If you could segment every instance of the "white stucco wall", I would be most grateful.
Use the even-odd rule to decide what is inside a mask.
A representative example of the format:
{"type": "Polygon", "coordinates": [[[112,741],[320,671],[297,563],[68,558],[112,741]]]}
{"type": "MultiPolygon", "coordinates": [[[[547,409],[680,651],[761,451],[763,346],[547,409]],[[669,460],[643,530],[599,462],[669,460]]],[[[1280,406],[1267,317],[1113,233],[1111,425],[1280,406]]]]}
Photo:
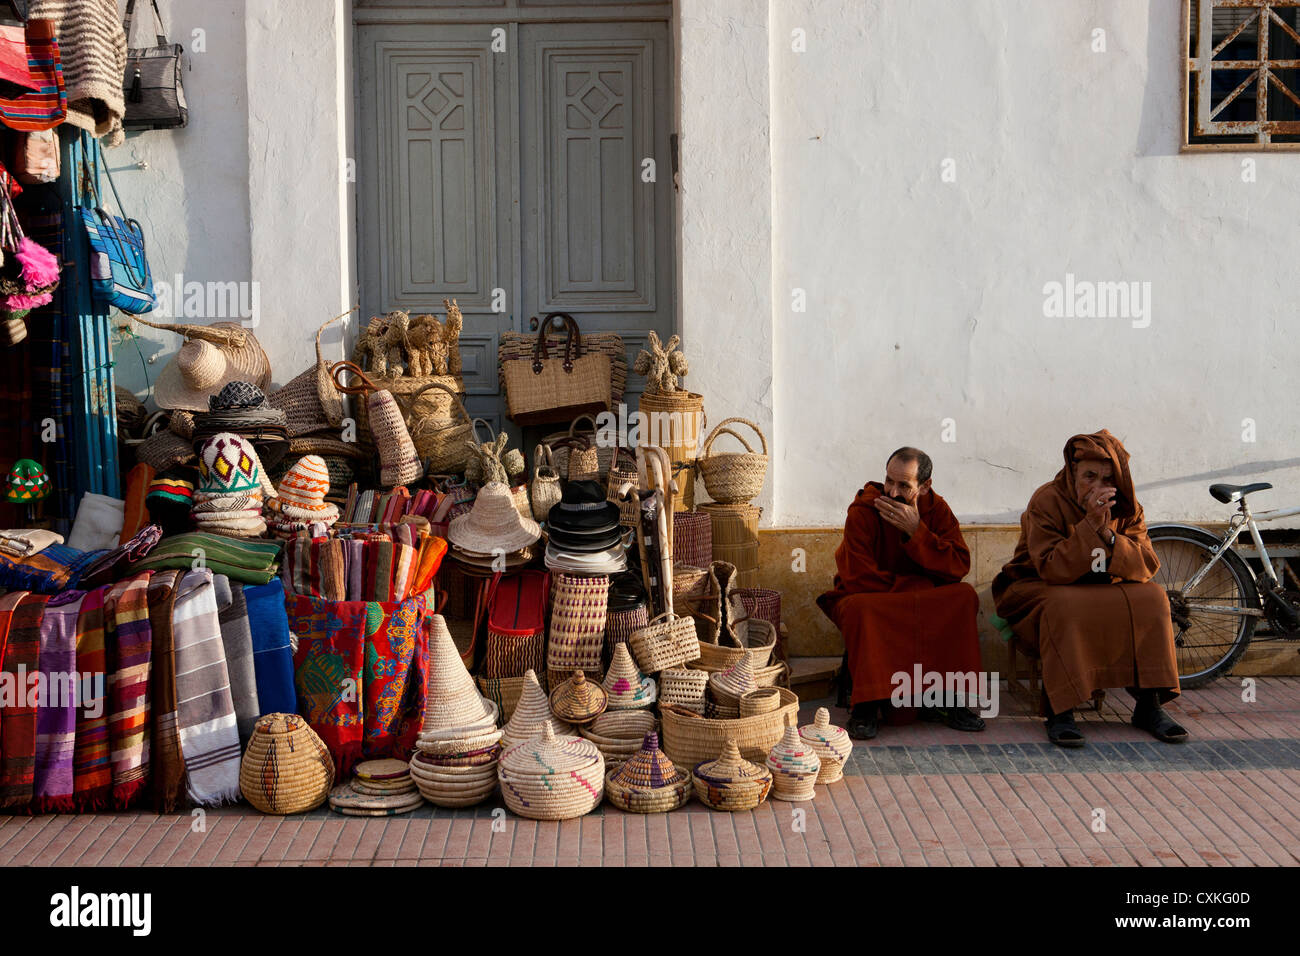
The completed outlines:
{"type": "Polygon", "coordinates": [[[1261,478],[1279,487],[1257,505],[1295,505],[1300,429],[1294,410],[1294,238],[1300,215],[1300,155],[1255,155],[1258,182],[1242,183],[1242,154],[1179,155],[1179,3],[1125,0],[1044,4],[1041,0],[913,0],[904,6],[888,0],[786,0],[773,4],[772,121],[776,335],[777,524],[838,525],[855,488],[881,475],[886,454],[905,442],[925,447],[935,460],[935,485],[962,518],[1015,522],[1032,490],[1055,474],[1068,436],[1106,426],[1126,442],[1148,519],[1227,517],[1204,490],[1211,481],[1261,478]],[[1045,319],[1043,286],[1069,273],[1080,279],[1151,282],[1151,325],[1136,329],[1128,319],[1045,319]],[[807,313],[789,311],[792,287],[807,289],[807,313]],[[1092,29],[1106,30],[1107,53],[1091,52],[1092,29]],[[790,50],[793,29],[807,30],[807,53],[790,50]],[[956,182],[941,181],[943,159],[955,159],[956,182]],[[1244,418],[1257,422],[1257,441],[1242,442],[1244,418]],[[942,420],[954,420],[956,442],[941,441],[942,420]]]}

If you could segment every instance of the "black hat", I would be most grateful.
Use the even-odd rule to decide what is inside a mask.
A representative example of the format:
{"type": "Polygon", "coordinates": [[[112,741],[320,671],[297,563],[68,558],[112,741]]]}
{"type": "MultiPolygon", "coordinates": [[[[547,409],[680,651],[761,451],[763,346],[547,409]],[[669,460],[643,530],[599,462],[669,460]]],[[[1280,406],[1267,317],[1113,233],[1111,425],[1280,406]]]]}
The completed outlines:
{"type": "Polygon", "coordinates": [[[554,528],[548,529],[549,543],[555,550],[588,553],[608,550],[620,544],[623,536],[623,529],[616,525],[613,529],[591,534],[578,534],[570,533],[554,528]]]}
{"type": "Polygon", "coordinates": [[[618,524],[620,515],[619,505],[607,500],[605,488],[598,481],[569,481],[564,487],[561,501],[550,509],[547,519],[548,531],[577,532],[601,531],[618,524]]]}

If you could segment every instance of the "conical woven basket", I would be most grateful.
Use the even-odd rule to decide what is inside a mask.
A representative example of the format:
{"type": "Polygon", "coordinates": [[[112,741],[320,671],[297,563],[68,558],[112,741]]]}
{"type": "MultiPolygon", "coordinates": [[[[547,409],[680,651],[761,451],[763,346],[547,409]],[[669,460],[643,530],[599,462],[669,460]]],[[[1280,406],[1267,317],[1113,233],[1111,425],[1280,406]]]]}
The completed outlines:
{"type": "Polygon", "coordinates": [[[440,614],[433,614],[430,631],[429,644],[430,667],[425,711],[421,739],[444,739],[457,736],[470,737],[489,733],[495,729],[498,708],[479,693],[476,685],[461,659],[445,620],[440,614]]]}
{"type": "Polygon", "coordinates": [[[812,747],[801,738],[792,722],[785,730],[781,739],[771,750],[766,759],[766,765],[773,775],[772,798],[790,802],[800,802],[814,799],[816,782],[820,769],[820,759],[812,747]]]}
{"type": "Polygon", "coordinates": [[[727,811],[740,811],[753,809],[766,799],[772,787],[772,772],[765,767],[757,765],[743,758],[734,740],[727,739],[718,758],[696,763],[692,773],[694,792],[701,801],[714,810],[727,811]]]}
{"type": "Polygon", "coordinates": [[[648,708],[657,700],[657,687],[653,679],[640,673],[636,666],[626,643],[615,644],[611,664],[601,685],[608,698],[608,708],[612,710],[648,708]]]}
{"type": "Polygon", "coordinates": [[[659,748],[657,734],[650,732],[645,735],[641,748],[619,767],[610,771],[606,778],[605,794],[610,803],[626,811],[645,813],[668,812],[680,808],[688,801],[692,790],[691,778],[689,774],[676,768],[659,748]]]}
{"type": "Polygon", "coordinates": [[[542,689],[534,671],[530,669],[524,674],[520,697],[510,721],[505,726],[502,739],[503,746],[508,748],[542,734],[544,726],[549,725],[554,735],[572,735],[573,727],[553,715],[546,693],[542,689]]]}
{"type": "Polygon", "coordinates": [[[572,677],[559,685],[550,693],[550,703],[552,712],[561,719],[575,725],[588,724],[605,711],[608,704],[608,698],[604,690],[598,685],[588,680],[582,670],[575,670],[572,677]]]}
{"type": "Polygon", "coordinates": [[[843,776],[843,767],[852,751],[852,742],[845,729],[831,724],[827,707],[817,709],[813,723],[799,728],[799,734],[804,743],[817,754],[821,762],[821,767],[816,782],[821,785],[839,781],[843,776]]]}
{"type": "Polygon", "coordinates": [[[308,811],[324,804],[334,783],[335,771],[334,763],[323,741],[307,724],[306,719],[296,714],[273,713],[259,718],[241,762],[239,776],[241,791],[250,804],[266,814],[290,814],[308,811]]]}
{"type": "Polygon", "coordinates": [[[517,815],[536,820],[557,820],[575,818],[588,813],[598,805],[603,796],[605,765],[602,755],[592,742],[577,737],[555,736],[548,725],[541,736],[511,748],[503,754],[498,769],[498,778],[507,807],[517,815]]]}

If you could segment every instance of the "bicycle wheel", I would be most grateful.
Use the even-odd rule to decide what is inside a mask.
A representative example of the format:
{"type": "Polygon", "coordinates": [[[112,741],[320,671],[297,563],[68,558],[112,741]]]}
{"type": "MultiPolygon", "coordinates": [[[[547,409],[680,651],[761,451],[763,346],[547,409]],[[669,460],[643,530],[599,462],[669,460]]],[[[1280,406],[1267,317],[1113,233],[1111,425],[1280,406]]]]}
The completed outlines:
{"type": "Polygon", "coordinates": [[[1161,565],[1153,580],[1165,588],[1170,600],[1174,627],[1180,685],[1186,688],[1199,687],[1227,673],[1247,648],[1258,617],[1247,612],[1260,609],[1260,599],[1249,566],[1235,551],[1226,551],[1193,589],[1187,590],[1185,585],[1213,559],[1220,540],[1208,532],[1184,526],[1153,526],[1147,530],[1161,565]]]}

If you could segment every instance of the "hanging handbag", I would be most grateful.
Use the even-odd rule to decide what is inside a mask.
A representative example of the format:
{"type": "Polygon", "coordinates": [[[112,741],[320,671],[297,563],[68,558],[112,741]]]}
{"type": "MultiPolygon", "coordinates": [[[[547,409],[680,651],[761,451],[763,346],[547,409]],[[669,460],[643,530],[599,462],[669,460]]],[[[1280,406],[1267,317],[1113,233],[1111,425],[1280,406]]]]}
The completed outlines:
{"type": "Polygon", "coordinates": [[[509,360],[503,363],[509,418],[520,426],[568,421],[583,413],[594,414],[609,410],[611,398],[610,360],[607,355],[592,353],[583,354],[580,330],[575,320],[565,312],[549,313],[541,323],[531,358],[509,360]],[[567,331],[562,357],[550,357],[546,332],[553,322],[567,331]]]}
{"type": "MultiPolygon", "coordinates": [[[[116,308],[125,313],[138,315],[151,311],[154,304],[154,290],[142,231],[138,221],[111,215],[102,207],[97,189],[83,158],[82,169],[84,180],[95,203],[92,208],[81,207],[80,212],[91,250],[90,265],[92,297],[107,308],[116,308]]],[[[94,148],[96,166],[103,169],[119,211],[123,208],[107,165],[103,162],[99,142],[82,133],[83,149],[94,148]]]]}
{"type": "MultiPolygon", "coordinates": [[[[188,113],[182,82],[182,45],[168,42],[156,0],[150,0],[157,26],[156,46],[129,49],[123,85],[125,104],[123,128],[129,130],[148,130],[182,128],[187,125],[188,113]]],[[[124,32],[129,44],[136,0],[128,0],[124,22],[124,32]]]]}
{"type": "MultiPolygon", "coordinates": [[[[47,19],[26,20],[23,30],[29,84],[22,84],[20,70],[6,77],[12,82],[0,85],[0,121],[13,129],[23,131],[48,130],[65,121],[67,101],[55,22],[47,19]]],[[[9,6],[19,18],[23,19],[15,3],[9,2],[9,6]]],[[[11,48],[17,44],[16,34],[11,34],[11,48]]]]}
{"type": "Polygon", "coordinates": [[[549,512],[554,505],[559,503],[562,497],[559,474],[554,466],[550,448],[542,444],[538,444],[534,454],[534,475],[531,487],[531,504],[533,518],[540,522],[548,520],[549,512]]]}

